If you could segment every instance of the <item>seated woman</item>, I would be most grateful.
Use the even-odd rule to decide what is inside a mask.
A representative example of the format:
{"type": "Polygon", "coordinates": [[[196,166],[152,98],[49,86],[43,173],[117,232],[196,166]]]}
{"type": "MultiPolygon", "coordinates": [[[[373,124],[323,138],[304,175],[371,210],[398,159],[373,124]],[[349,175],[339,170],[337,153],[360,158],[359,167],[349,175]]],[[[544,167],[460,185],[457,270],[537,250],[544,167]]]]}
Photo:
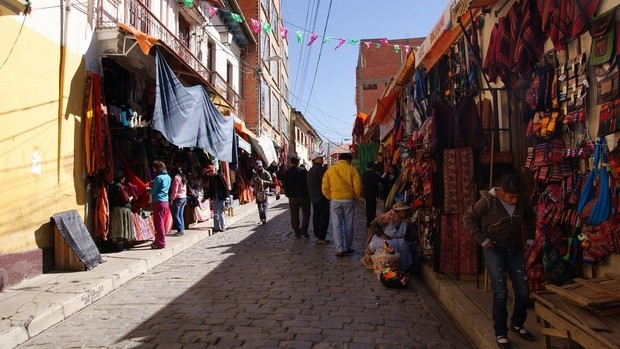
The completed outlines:
{"type": "Polygon", "coordinates": [[[367,244],[365,255],[361,261],[364,266],[372,268],[372,261],[371,257],[373,254],[388,253],[385,250],[386,245],[396,253],[400,254],[400,266],[401,270],[408,271],[413,265],[414,260],[411,247],[412,233],[414,226],[411,220],[407,217],[410,207],[400,200],[394,204],[391,210],[374,219],[371,223],[368,231],[367,244]]]}

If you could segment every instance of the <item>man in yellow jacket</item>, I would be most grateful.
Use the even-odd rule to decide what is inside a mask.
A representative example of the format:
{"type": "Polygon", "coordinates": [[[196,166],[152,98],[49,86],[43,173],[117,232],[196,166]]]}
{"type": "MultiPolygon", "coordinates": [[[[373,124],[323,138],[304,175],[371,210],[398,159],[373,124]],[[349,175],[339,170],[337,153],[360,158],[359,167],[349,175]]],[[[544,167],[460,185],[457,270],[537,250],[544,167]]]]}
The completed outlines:
{"type": "Polygon", "coordinates": [[[330,217],[336,250],[336,256],[340,257],[354,254],[352,246],[354,231],[354,223],[355,201],[362,197],[362,185],[361,178],[358,171],[351,165],[352,157],[351,153],[343,153],[339,155],[339,161],[327,170],[322,180],[322,193],[330,202],[330,217]]]}

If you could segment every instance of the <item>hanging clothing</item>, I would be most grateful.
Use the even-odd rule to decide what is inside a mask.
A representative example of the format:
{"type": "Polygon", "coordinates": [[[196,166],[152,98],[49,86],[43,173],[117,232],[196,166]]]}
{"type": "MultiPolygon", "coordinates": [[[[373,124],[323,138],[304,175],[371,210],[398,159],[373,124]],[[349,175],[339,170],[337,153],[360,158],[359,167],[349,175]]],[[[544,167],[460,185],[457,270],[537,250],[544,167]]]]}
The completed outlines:
{"type": "Polygon", "coordinates": [[[485,137],[477,107],[472,97],[464,97],[454,110],[453,108],[442,99],[435,103],[432,123],[431,128],[432,139],[431,150],[437,151],[443,149],[450,149],[468,147],[481,147],[485,142],[485,137]]]}

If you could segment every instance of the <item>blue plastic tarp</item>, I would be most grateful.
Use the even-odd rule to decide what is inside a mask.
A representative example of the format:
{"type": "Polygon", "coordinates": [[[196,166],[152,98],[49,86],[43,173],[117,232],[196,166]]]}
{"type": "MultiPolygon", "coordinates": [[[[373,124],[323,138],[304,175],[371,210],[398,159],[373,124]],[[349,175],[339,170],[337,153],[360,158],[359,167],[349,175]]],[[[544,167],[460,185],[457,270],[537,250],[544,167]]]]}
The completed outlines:
{"type": "Polygon", "coordinates": [[[158,50],[156,50],[156,100],[153,119],[153,128],[161,133],[171,143],[179,147],[195,147],[200,148],[219,159],[233,164],[237,162],[237,143],[234,128],[234,118],[223,116],[216,108],[203,86],[196,86],[186,87],[182,85],[163,58],[158,50]]]}

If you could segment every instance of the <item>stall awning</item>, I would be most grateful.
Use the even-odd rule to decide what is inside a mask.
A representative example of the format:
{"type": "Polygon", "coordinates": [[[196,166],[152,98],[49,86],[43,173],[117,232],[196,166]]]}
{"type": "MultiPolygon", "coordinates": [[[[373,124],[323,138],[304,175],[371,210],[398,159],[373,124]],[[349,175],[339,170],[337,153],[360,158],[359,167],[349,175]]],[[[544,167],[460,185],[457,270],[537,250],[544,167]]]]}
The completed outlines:
{"type": "Polygon", "coordinates": [[[374,112],[370,121],[368,124],[368,128],[371,128],[382,123],[395,103],[396,98],[398,95],[397,91],[392,90],[389,94],[378,99],[375,108],[374,112]]]}
{"type": "Polygon", "coordinates": [[[458,18],[465,28],[471,23],[471,14],[475,15],[483,7],[491,6],[498,0],[451,0],[438,20],[416,53],[416,57],[415,64],[416,68],[423,66],[428,70],[432,68],[446,51],[447,51],[462,34],[462,30],[458,25],[458,18]],[[472,12],[468,11],[472,8],[472,12]],[[452,12],[453,10],[459,12],[452,12]]]}
{"type": "Polygon", "coordinates": [[[444,34],[451,26],[451,8],[457,4],[457,0],[450,0],[436,23],[428,34],[416,53],[416,68],[423,62],[427,55],[444,34]]]}
{"type": "Polygon", "coordinates": [[[252,136],[251,141],[252,145],[254,145],[256,151],[260,156],[264,162],[266,168],[274,163],[278,164],[278,159],[276,151],[272,139],[265,135],[261,135],[259,138],[253,137],[252,136]]]}
{"type": "Polygon", "coordinates": [[[239,135],[235,135],[237,138],[238,136],[238,147],[247,152],[247,153],[251,153],[251,144],[244,139],[240,136],[239,135]]]}

